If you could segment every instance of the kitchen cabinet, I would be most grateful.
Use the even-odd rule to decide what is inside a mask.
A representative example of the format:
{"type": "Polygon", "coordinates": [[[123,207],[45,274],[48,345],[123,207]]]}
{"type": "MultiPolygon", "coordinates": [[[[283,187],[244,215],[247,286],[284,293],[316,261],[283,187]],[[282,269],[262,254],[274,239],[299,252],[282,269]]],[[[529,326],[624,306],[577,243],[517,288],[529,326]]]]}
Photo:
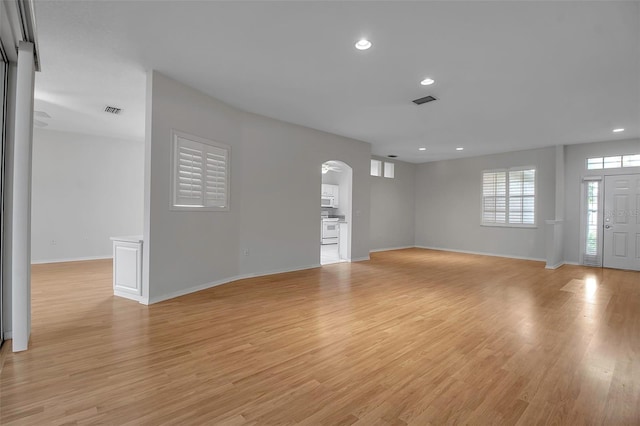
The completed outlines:
{"type": "Polygon", "coordinates": [[[142,249],[143,243],[142,236],[129,236],[125,237],[112,237],[113,245],[113,285],[114,295],[138,301],[142,301],[142,249]]]}
{"type": "Polygon", "coordinates": [[[321,196],[326,197],[333,197],[334,199],[334,206],[337,207],[339,203],[339,187],[338,185],[328,184],[322,184],[321,196]]]}
{"type": "Polygon", "coordinates": [[[338,242],[339,246],[338,248],[339,256],[340,260],[350,260],[348,251],[349,235],[349,224],[346,222],[339,222],[339,237],[338,242]]]}

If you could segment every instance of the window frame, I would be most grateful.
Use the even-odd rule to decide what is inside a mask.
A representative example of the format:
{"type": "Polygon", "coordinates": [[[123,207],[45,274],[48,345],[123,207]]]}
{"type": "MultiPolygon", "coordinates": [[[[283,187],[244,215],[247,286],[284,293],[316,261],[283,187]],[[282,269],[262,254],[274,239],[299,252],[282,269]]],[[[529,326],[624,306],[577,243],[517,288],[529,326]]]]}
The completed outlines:
{"type": "MultiPolygon", "coordinates": [[[[538,227],[537,217],[538,209],[538,177],[537,166],[518,166],[514,167],[482,170],[480,184],[481,203],[480,214],[480,225],[487,227],[522,228],[534,229],[538,227]],[[510,182],[509,176],[510,172],[534,170],[534,191],[533,198],[534,202],[533,215],[533,224],[517,223],[510,223],[509,211],[510,197],[509,190],[510,182]],[[484,186],[484,181],[485,173],[505,173],[505,223],[485,222],[484,215],[485,211],[484,207],[485,203],[484,186]]],[[[519,196],[522,198],[525,196],[519,196]]]]}
{"type": "MultiPolygon", "coordinates": [[[[633,154],[628,154],[606,155],[601,156],[597,157],[587,157],[585,163],[585,169],[591,172],[595,170],[599,171],[606,170],[606,171],[613,170],[626,169],[630,168],[639,167],[640,165],[627,164],[627,161],[632,161],[631,158],[637,161],[636,157],[640,155],[640,153],[633,154]],[[619,158],[619,162],[615,166],[605,167],[608,164],[605,160],[609,159],[614,159],[619,158]],[[590,167],[592,165],[595,167],[590,167]]],[[[614,163],[610,160],[609,163],[610,164],[614,163]]]]}
{"type": "Polygon", "coordinates": [[[383,162],[383,170],[382,177],[389,179],[394,179],[395,177],[395,164],[396,163],[384,161],[386,162],[383,162]]]}
{"type": "MultiPolygon", "coordinates": [[[[170,210],[175,211],[206,212],[229,211],[231,199],[230,195],[231,157],[231,147],[225,144],[177,130],[171,129],[171,154],[170,165],[171,169],[170,190],[170,210]],[[180,138],[194,143],[219,149],[226,151],[225,176],[226,180],[225,191],[225,202],[223,207],[219,206],[195,205],[182,205],[176,204],[177,189],[177,166],[178,138],[180,138]]],[[[203,175],[203,183],[205,177],[203,175]]]]}
{"type": "Polygon", "coordinates": [[[370,158],[370,175],[376,177],[382,177],[383,175],[383,161],[381,160],[376,159],[372,158],[371,160],[370,158]],[[373,173],[374,163],[376,164],[377,173],[373,173]]]}

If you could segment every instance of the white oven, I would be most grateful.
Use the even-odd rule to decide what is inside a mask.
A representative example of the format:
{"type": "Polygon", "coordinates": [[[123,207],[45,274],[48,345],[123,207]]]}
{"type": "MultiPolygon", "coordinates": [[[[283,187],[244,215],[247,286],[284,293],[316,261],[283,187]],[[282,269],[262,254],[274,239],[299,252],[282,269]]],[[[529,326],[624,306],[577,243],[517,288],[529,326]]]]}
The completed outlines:
{"type": "Polygon", "coordinates": [[[331,208],[335,207],[335,198],[332,196],[322,196],[321,199],[321,207],[331,207],[331,208]]]}
{"type": "Polygon", "coordinates": [[[339,226],[337,218],[326,218],[322,220],[322,244],[337,244],[339,235],[339,226]]]}

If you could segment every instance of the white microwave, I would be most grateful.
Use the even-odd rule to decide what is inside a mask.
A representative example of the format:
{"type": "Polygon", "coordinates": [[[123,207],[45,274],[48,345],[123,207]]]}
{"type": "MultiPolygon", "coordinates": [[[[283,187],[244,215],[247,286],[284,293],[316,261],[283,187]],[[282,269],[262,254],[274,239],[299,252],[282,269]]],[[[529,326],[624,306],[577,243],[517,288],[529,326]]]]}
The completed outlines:
{"type": "Polygon", "coordinates": [[[321,207],[331,207],[331,208],[335,207],[335,198],[332,196],[322,196],[321,199],[321,207]]]}

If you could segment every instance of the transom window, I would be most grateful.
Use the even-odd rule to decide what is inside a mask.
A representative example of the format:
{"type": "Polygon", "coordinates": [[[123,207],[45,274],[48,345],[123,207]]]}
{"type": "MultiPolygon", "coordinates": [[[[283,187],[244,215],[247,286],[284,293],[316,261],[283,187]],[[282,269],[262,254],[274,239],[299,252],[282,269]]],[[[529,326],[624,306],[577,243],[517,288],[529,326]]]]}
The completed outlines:
{"type": "Polygon", "coordinates": [[[587,158],[587,170],[607,169],[629,167],[640,167],[640,154],[631,154],[627,155],[623,155],[604,157],[587,158]]]}
{"type": "Polygon", "coordinates": [[[379,177],[383,176],[386,178],[395,178],[395,167],[394,163],[380,161],[382,160],[371,159],[371,170],[370,172],[371,176],[375,176],[379,177]]]}
{"type": "Polygon", "coordinates": [[[482,224],[490,226],[517,226],[526,227],[535,226],[535,208],[536,200],[535,168],[514,168],[510,169],[493,170],[483,172],[482,203],[482,224]]]}

